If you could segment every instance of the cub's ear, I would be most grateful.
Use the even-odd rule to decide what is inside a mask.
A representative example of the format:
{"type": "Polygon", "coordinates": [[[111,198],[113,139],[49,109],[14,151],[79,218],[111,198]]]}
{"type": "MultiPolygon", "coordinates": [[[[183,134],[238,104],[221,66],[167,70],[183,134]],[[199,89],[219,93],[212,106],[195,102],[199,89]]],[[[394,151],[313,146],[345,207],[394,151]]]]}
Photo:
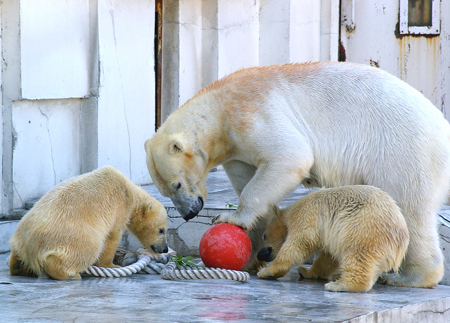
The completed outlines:
{"type": "Polygon", "coordinates": [[[186,151],[186,144],[179,138],[174,138],[170,141],[169,146],[169,153],[172,154],[182,153],[186,151]]]}
{"type": "Polygon", "coordinates": [[[143,203],[142,208],[144,216],[145,215],[151,214],[149,213],[151,212],[153,207],[153,203],[151,202],[147,202],[149,203],[143,203]]]}
{"type": "Polygon", "coordinates": [[[271,211],[270,208],[268,213],[269,213],[267,218],[269,223],[275,218],[281,216],[281,211],[278,206],[274,205],[273,204],[272,209],[271,211]]]}

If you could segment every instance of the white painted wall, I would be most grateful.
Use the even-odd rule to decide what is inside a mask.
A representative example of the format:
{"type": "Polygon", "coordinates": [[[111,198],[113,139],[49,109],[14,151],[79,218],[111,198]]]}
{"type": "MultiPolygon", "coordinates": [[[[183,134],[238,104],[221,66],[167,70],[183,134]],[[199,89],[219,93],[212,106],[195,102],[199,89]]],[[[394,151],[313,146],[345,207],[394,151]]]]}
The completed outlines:
{"type": "MultiPolygon", "coordinates": [[[[0,189],[0,214],[2,213],[3,207],[3,201],[4,197],[3,186],[4,188],[3,181],[3,169],[0,173],[0,184],[1,182],[0,189]]],[[[1,113],[0,116],[0,142],[3,146],[3,113],[1,113]]],[[[2,34],[3,28],[0,28],[0,53],[4,52],[3,51],[2,46],[2,40],[3,36],[2,34]]],[[[3,68],[0,68],[0,84],[4,85],[3,84],[3,68]]],[[[3,102],[3,86],[0,86],[0,98],[1,96],[3,102]]],[[[2,16],[0,13],[0,26],[2,26],[2,16]]],[[[0,11],[1,13],[2,7],[1,2],[0,4],[0,11]]],[[[3,160],[3,150],[2,152],[2,162],[3,160]]],[[[2,105],[2,110],[3,108],[3,103],[2,105]]]]}
{"type": "Polygon", "coordinates": [[[258,0],[254,1],[236,0],[166,0],[164,5],[163,52],[163,96],[162,113],[164,122],[168,115],[197,93],[201,89],[218,79],[239,69],[253,66],[323,60],[337,60],[339,29],[339,0],[324,0],[313,2],[306,0],[258,0]]]}
{"type": "Polygon", "coordinates": [[[218,79],[218,49],[219,45],[218,40],[218,5],[217,1],[206,0],[202,0],[202,52],[202,89],[218,79]],[[209,53],[205,56],[203,53],[209,53]]]}
{"type": "Polygon", "coordinates": [[[218,77],[220,78],[241,68],[255,66],[259,65],[259,18],[260,0],[251,1],[235,0],[218,0],[218,40],[219,44],[218,63],[218,77]]]}
{"type": "Polygon", "coordinates": [[[260,5],[260,28],[259,51],[259,61],[260,65],[282,64],[290,61],[290,23],[290,1],[278,0],[261,0],[260,5]]]}
{"type": "Polygon", "coordinates": [[[321,15],[320,8],[320,1],[310,1],[305,0],[301,1],[291,1],[290,16],[290,62],[297,62],[316,61],[320,60],[320,19],[321,15]]]}
{"type": "Polygon", "coordinates": [[[46,0],[20,0],[20,16],[21,32],[20,36],[21,52],[21,61],[22,99],[42,99],[87,97],[89,93],[89,81],[88,77],[89,55],[89,0],[66,1],[46,0]]]}
{"type": "Polygon", "coordinates": [[[182,105],[194,95],[202,85],[202,59],[203,55],[202,50],[202,0],[180,0],[179,5],[180,14],[179,21],[179,49],[180,65],[179,86],[182,90],[179,94],[179,104],[182,105]]]}
{"type": "Polygon", "coordinates": [[[154,133],[155,125],[155,115],[154,50],[153,46],[154,32],[154,0],[98,0],[99,67],[98,118],[98,167],[105,165],[113,165],[138,184],[150,183],[150,178],[145,162],[144,142],[154,133]]]}
{"type": "Polygon", "coordinates": [[[71,1],[45,0],[37,2],[30,0],[6,0],[1,3],[2,15],[2,90],[2,117],[3,135],[2,204],[2,214],[11,214],[14,208],[22,208],[27,200],[41,196],[55,185],[66,179],[108,164],[116,167],[138,184],[146,184],[151,181],[145,163],[144,141],[155,132],[154,31],[154,0],[77,0],[71,1]]]}
{"type": "Polygon", "coordinates": [[[13,105],[13,124],[15,141],[13,159],[14,197],[14,208],[21,208],[26,201],[43,195],[54,186],[64,180],[80,174],[80,123],[81,99],[61,99],[63,100],[16,101],[13,105]]]}

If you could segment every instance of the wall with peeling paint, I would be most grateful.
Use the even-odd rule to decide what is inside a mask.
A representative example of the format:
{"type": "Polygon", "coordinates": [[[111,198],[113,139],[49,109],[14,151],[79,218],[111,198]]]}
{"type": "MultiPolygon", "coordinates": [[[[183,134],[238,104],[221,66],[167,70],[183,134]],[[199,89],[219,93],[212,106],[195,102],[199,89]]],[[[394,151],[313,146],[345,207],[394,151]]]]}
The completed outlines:
{"type": "Polygon", "coordinates": [[[45,0],[37,2],[30,0],[6,0],[1,2],[2,94],[2,195],[2,214],[11,215],[27,201],[41,196],[55,185],[66,179],[105,165],[113,165],[138,184],[147,184],[151,181],[145,163],[144,141],[155,132],[154,28],[155,4],[153,0],[81,0],[73,1],[45,0]]]}
{"type": "Polygon", "coordinates": [[[399,35],[399,1],[390,2],[382,1],[357,2],[347,0],[342,2],[341,11],[341,42],[346,55],[346,61],[373,65],[389,72],[405,81],[421,92],[442,111],[448,120],[450,120],[450,103],[445,98],[450,91],[450,15],[450,1],[440,1],[440,13],[441,30],[439,35],[399,35]]]}

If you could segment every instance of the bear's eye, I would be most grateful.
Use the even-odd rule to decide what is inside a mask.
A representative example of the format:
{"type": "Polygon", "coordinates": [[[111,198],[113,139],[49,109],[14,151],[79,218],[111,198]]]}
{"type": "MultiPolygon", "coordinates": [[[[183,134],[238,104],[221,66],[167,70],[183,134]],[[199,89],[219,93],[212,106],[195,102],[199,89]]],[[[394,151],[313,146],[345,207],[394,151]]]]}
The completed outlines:
{"type": "Polygon", "coordinates": [[[181,187],[181,183],[179,182],[177,183],[176,183],[172,185],[174,190],[179,190],[181,187]]]}
{"type": "Polygon", "coordinates": [[[164,234],[165,233],[165,229],[163,228],[159,228],[158,233],[160,234],[164,234]]]}
{"type": "Polygon", "coordinates": [[[15,270],[19,270],[21,267],[19,263],[15,265],[14,268],[15,270]]]}

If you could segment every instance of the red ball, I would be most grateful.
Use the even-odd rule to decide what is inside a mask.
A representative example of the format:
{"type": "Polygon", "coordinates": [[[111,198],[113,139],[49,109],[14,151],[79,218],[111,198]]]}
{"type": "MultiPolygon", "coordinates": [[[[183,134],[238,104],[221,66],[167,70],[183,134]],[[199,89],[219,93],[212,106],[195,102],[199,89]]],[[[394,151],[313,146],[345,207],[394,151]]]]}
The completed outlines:
{"type": "Polygon", "coordinates": [[[200,242],[199,249],[201,259],[206,267],[219,268],[233,270],[242,270],[247,264],[250,259],[252,251],[251,241],[246,232],[241,227],[226,223],[220,223],[215,225],[214,225],[205,232],[200,242]]]}

